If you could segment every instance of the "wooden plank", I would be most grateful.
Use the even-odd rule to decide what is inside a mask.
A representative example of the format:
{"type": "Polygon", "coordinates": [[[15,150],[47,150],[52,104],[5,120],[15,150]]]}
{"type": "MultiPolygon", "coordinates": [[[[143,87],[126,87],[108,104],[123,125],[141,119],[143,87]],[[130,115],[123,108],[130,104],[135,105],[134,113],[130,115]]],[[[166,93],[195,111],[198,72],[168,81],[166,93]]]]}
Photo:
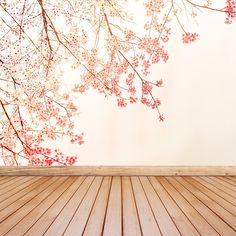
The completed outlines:
{"type": "Polygon", "coordinates": [[[223,191],[228,194],[234,197],[236,196],[236,191],[232,190],[229,186],[231,185],[234,188],[233,184],[229,181],[232,181],[230,180],[225,177],[222,180],[226,181],[224,182],[219,182],[214,180],[214,179],[207,177],[202,177],[202,179],[203,179],[209,183],[210,183],[222,191],[223,191]],[[231,184],[227,186],[226,187],[224,183],[229,184],[231,184]]]}
{"type": "Polygon", "coordinates": [[[223,220],[230,226],[235,230],[236,230],[236,220],[234,216],[219,204],[212,199],[207,195],[205,194],[205,190],[202,189],[204,188],[197,188],[193,181],[195,180],[191,180],[187,181],[186,178],[187,177],[176,177],[179,182],[190,191],[201,201],[208,207],[223,220]]]}
{"type": "Polygon", "coordinates": [[[105,218],[106,211],[109,195],[111,183],[111,177],[107,177],[104,177],[102,184],[100,188],[95,202],[88,220],[84,231],[83,234],[83,236],[99,235],[102,235],[104,222],[105,218]]]}
{"type": "Polygon", "coordinates": [[[226,181],[234,185],[235,187],[236,185],[236,178],[231,176],[226,176],[228,177],[224,176],[225,178],[224,177],[225,181],[226,181]]]}
{"type": "Polygon", "coordinates": [[[201,177],[203,178],[198,177],[194,177],[194,179],[198,181],[198,182],[206,187],[212,191],[216,194],[223,198],[227,201],[236,206],[236,194],[235,192],[230,190],[231,189],[226,188],[222,185],[217,182],[206,177],[201,177]]]}
{"type": "Polygon", "coordinates": [[[11,181],[11,180],[16,178],[16,176],[3,176],[3,180],[2,178],[0,182],[0,188],[1,186],[1,185],[7,182],[11,181]]]}
{"type": "Polygon", "coordinates": [[[15,189],[16,187],[20,186],[31,179],[35,178],[32,176],[21,176],[17,177],[17,180],[16,180],[12,183],[6,186],[4,189],[0,190],[0,196],[15,189]]]}
{"type": "MultiPolygon", "coordinates": [[[[70,200],[58,217],[56,219],[45,233],[44,236],[49,235],[53,236],[58,235],[62,235],[65,231],[67,229],[68,225],[72,220],[76,213],[78,216],[78,209],[80,208],[81,204],[83,204],[82,208],[84,208],[86,203],[87,198],[88,200],[87,194],[94,194],[94,190],[98,184],[99,179],[98,178],[95,182],[95,177],[88,177],[83,183],[81,187],[76,193],[70,200]]],[[[82,217],[84,213],[81,213],[80,217],[82,217]]]]}
{"type": "Polygon", "coordinates": [[[6,191],[6,188],[10,189],[11,187],[11,185],[13,185],[22,179],[26,178],[24,177],[26,176],[18,176],[14,178],[9,181],[4,183],[1,185],[0,186],[0,195],[1,193],[6,191]]]}
{"type": "Polygon", "coordinates": [[[28,177],[32,179],[30,179],[27,181],[15,187],[15,188],[5,192],[1,192],[0,199],[0,203],[7,199],[8,201],[8,205],[9,203],[10,205],[8,197],[9,198],[14,198],[16,199],[14,195],[20,192],[20,196],[22,196],[23,195],[26,190],[27,192],[27,187],[34,183],[36,183],[41,177],[37,176],[39,177],[32,177],[34,178],[28,177]]]}
{"type": "MultiPolygon", "coordinates": [[[[78,211],[78,209],[83,203],[83,208],[86,200],[87,193],[93,194],[94,192],[93,191],[95,187],[96,189],[97,182],[94,177],[90,177],[92,178],[87,178],[86,180],[81,187],[76,193],[70,200],[66,206],[50,227],[45,233],[44,236],[49,235],[53,236],[58,235],[64,235],[65,230],[67,229],[68,225],[72,220],[72,219],[78,211]]],[[[84,215],[83,214],[82,212],[80,216],[84,215]]]]}
{"type": "Polygon", "coordinates": [[[232,180],[234,182],[236,182],[236,176],[225,176],[225,178],[232,180]]]}
{"type": "Polygon", "coordinates": [[[136,177],[131,177],[131,181],[133,188],[134,196],[137,208],[140,223],[142,232],[145,235],[161,235],[160,230],[159,228],[153,212],[149,202],[147,198],[141,183],[139,177],[135,176],[136,177]]]}
{"type": "Polygon", "coordinates": [[[182,183],[177,181],[175,177],[167,177],[167,180],[183,195],[188,202],[192,204],[192,205],[207,221],[220,235],[236,235],[235,231],[230,227],[219,217],[212,211],[201,201],[191,192],[191,190],[182,185],[182,183]]]}
{"type": "Polygon", "coordinates": [[[1,184],[0,187],[0,192],[2,189],[3,191],[5,187],[15,182],[18,178],[17,176],[13,176],[10,178],[4,179],[1,184]]]}
{"type": "MultiPolygon", "coordinates": [[[[32,192],[37,191],[37,187],[44,184],[45,183],[51,178],[48,177],[40,177],[38,180],[29,186],[28,186],[23,190],[25,191],[20,191],[8,198],[0,202],[0,214],[2,210],[3,209],[7,207],[10,208],[8,207],[19,199],[21,199],[28,195],[28,194],[32,194],[32,192]]],[[[1,218],[0,220],[1,222],[1,218]]]]}
{"type": "MultiPolygon", "coordinates": [[[[36,196],[34,196],[22,206],[19,210],[14,212],[11,214],[0,223],[0,226],[1,230],[0,235],[6,235],[7,232],[20,221],[31,212],[32,209],[34,209],[44,200],[55,190],[61,185],[63,186],[63,184],[68,177],[63,177],[56,179],[52,177],[42,189],[40,190],[36,196]],[[51,180],[51,185],[50,183],[51,180]]],[[[21,199],[18,201],[16,201],[16,204],[12,204],[11,207],[14,205],[17,205],[17,207],[22,203],[21,199]]],[[[11,210],[9,211],[7,207],[6,209],[7,213],[13,211],[11,210]]],[[[19,235],[18,231],[16,234],[9,234],[12,235],[19,235]]]]}
{"type": "Polygon", "coordinates": [[[209,178],[223,185],[227,188],[235,192],[236,194],[236,186],[234,186],[234,185],[227,182],[223,179],[223,180],[217,177],[212,176],[210,177],[209,178]]]}
{"type": "Polygon", "coordinates": [[[180,176],[186,175],[190,176],[197,175],[236,175],[236,166],[64,166],[42,167],[24,166],[14,167],[0,166],[0,175],[50,175],[48,176],[55,175],[96,175],[96,176],[100,175],[105,176],[105,175],[112,176],[134,176],[155,176],[153,175],[159,176],[182,175],[180,176]]]}
{"type": "Polygon", "coordinates": [[[79,177],[77,181],[69,187],[63,195],[54,203],[52,207],[50,207],[40,219],[25,233],[25,236],[45,235],[54,235],[57,229],[57,235],[62,235],[64,231],[69,223],[74,213],[81,202],[85,194],[93,181],[94,177],[87,177],[84,181],[84,177],[79,177]]]}
{"type": "Polygon", "coordinates": [[[195,187],[196,188],[204,192],[205,196],[206,195],[213,200],[230,212],[231,214],[235,216],[235,224],[236,222],[236,206],[235,206],[218,195],[195,180],[191,177],[189,177],[186,179],[192,183],[195,187]]]}
{"type": "MultiPolygon", "coordinates": [[[[236,236],[236,192],[232,191],[230,187],[234,187],[235,177],[148,177],[144,176],[120,177],[76,177],[45,177],[21,176],[4,184],[5,188],[0,191],[0,235],[18,236],[23,235],[71,235],[103,235],[108,236],[135,235],[208,235],[223,235],[236,236]]],[[[1,179],[6,181],[9,177],[1,179]]]]}
{"type": "MultiPolygon", "coordinates": [[[[5,235],[7,235],[11,236],[16,235],[16,236],[20,235],[24,235],[33,224],[38,221],[38,220],[48,208],[50,208],[55,201],[69,188],[74,183],[77,178],[78,177],[70,177],[65,180],[61,179],[59,179],[60,181],[55,182],[55,186],[51,185],[47,190],[48,196],[44,195],[46,199],[42,199],[40,203],[38,205],[34,203],[34,208],[17,224],[5,235]]],[[[12,215],[11,217],[9,217],[12,221],[16,222],[16,219],[12,219],[12,215]]],[[[19,213],[22,218],[22,209],[19,213]]],[[[38,194],[37,198],[40,196],[38,194]]],[[[35,201],[37,199],[32,199],[35,201]]],[[[45,225],[41,225],[41,227],[43,226],[45,225]]]]}
{"type": "Polygon", "coordinates": [[[157,180],[155,177],[149,177],[149,179],[151,183],[157,194],[165,206],[168,212],[172,218],[181,234],[181,235],[185,236],[194,235],[200,235],[198,232],[189,220],[184,214],[182,211],[174,201],[169,195],[163,187],[157,180]]]}
{"type": "Polygon", "coordinates": [[[175,202],[181,209],[195,227],[200,234],[201,235],[210,236],[210,235],[214,236],[219,235],[208,223],[199,213],[180,193],[163,177],[157,177],[158,180],[166,190],[175,202]]]}
{"type": "Polygon", "coordinates": [[[143,189],[140,181],[138,177],[131,177],[131,181],[133,188],[134,196],[136,203],[138,213],[140,222],[141,228],[143,235],[157,235],[155,236],[161,235],[159,228],[151,208],[147,199],[145,193],[143,189]]]}
{"type": "Polygon", "coordinates": [[[148,200],[155,216],[157,222],[161,231],[162,235],[169,235],[176,236],[180,236],[180,234],[172,219],[168,213],[165,207],[156,193],[147,177],[142,176],[140,177],[139,177],[148,200]]]}
{"type": "Polygon", "coordinates": [[[112,178],[112,183],[109,197],[106,215],[104,226],[103,236],[122,236],[122,213],[121,190],[121,177],[116,176],[112,178]]]}
{"type": "MultiPolygon", "coordinates": [[[[87,193],[84,198],[78,209],[77,209],[63,235],[68,236],[75,236],[82,235],[83,232],[89,216],[92,208],[93,206],[99,190],[103,179],[103,177],[95,177],[95,179],[87,193]]],[[[54,235],[58,234],[57,229],[54,233],[54,235]]]]}
{"type": "MultiPolygon", "coordinates": [[[[52,184],[59,177],[53,177],[42,183],[38,186],[37,187],[34,191],[30,191],[28,192],[23,196],[19,199],[13,199],[13,201],[10,205],[6,205],[6,201],[2,202],[5,203],[4,210],[3,208],[0,212],[0,222],[3,222],[4,220],[15,212],[30,201],[36,196],[40,193],[46,188],[52,184]]],[[[39,180],[38,182],[40,182],[39,180]]]]}
{"type": "Polygon", "coordinates": [[[136,206],[135,201],[133,194],[132,186],[131,184],[130,177],[122,177],[122,193],[123,221],[123,235],[126,236],[137,236],[142,235],[139,222],[136,206]]]}
{"type": "Polygon", "coordinates": [[[0,184],[1,182],[1,181],[7,178],[9,178],[9,176],[5,176],[3,175],[1,176],[0,177],[0,184]]]}

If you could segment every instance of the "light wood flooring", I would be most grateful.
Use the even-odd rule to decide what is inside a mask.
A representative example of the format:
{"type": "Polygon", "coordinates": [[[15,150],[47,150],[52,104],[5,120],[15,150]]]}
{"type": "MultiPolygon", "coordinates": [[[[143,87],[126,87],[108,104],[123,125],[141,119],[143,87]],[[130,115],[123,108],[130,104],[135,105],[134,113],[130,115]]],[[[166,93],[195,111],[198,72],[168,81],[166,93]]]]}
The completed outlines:
{"type": "Polygon", "coordinates": [[[208,236],[215,235],[232,236],[236,235],[236,177],[204,176],[179,177],[131,176],[50,176],[0,176],[0,235],[29,235],[36,236],[45,235],[57,236],[64,235],[68,236],[81,235],[97,236],[101,235],[112,236],[119,236],[123,235],[136,236],[142,235],[149,236],[165,235],[169,236],[182,235],[190,236],[195,235],[204,235],[208,236]]]}

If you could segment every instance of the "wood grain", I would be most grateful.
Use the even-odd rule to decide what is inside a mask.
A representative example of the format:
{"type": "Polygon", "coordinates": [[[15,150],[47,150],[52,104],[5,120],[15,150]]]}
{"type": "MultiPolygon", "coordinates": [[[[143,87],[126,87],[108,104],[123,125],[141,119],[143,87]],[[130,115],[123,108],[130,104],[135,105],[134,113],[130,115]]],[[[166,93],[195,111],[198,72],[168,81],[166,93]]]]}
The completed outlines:
{"type": "Polygon", "coordinates": [[[89,236],[148,236],[152,235],[173,236],[187,236],[191,235],[216,236],[222,235],[227,236],[236,236],[236,208],[235,204],[236,194],[234,190],[235,177],[191,176],[92,176],[8,176],[0,178],[0,182],[3,181],[4,187],[0,192],[0,235],[13,236],[44,236],[60,236],[64,235],[89,236]]]}
{"type": "Polygon", "coordinates": [[[179,230],[182,236],[183,235],[187,235],[185,236],[194,235],[200,235],[199,233],[186,216],[181,209],[174,201],[170,195],[166,192],[164,188],[155,177],[149,177],[149,179],[151,183],[157,194],[160,198],[179,230]]]}
{"type": "Polygon", "coordinates": [[[90,175],[94,175],[123,176],[125,175],[130,176],[172,176],[179,175],[183,176],[215,175],[222,175],[220,176],[229,175],[236,175],[236,166],[73,166],[67,167],[63,166],[55,167],[38,167],[26,166],[12,167],[0,166],[0,175],[41,175],[39,176],[45,175],[49,176],[54,175],[83,175],[87,176],[90,175]]]}
{"type": "Polygon", "coordinates": [[[219,235],[209,224],[205,219],[179,192],[163,177],[157,177],[158,180],[166,190],[175,202],[182,210],[183,212],[190,221],[201,235],[204,236],[214,236],[219,235]]]}
{"type": "Polygon", "coordinates": [[[145,235],[154,235],[158,236],[161,235],[159,228],[154,215],[147,199],[145,193],[143,189],[140,181],[138,177],[133,177],[135,176],[131,177],[131,182],[133,187],[134,195],[137,207],[137,211],[139,216],[141,229],[142,229],[142,233],[145,235]]]}
{"type": "Polygon", "coordinates": [[[111,181],[111,177],[104,177],[103,181],[98,193],[97,197],[95,201],[91,212],[85,228],[83,234],[84,236],[95,235],[102,235],[103,230],[103,226],[106,212],[107,204],[109,196],[111,181]]]}
{"type": "Polygon", "coordinates": [[[146,176],[142,176],[140,177],[139,177],[148,200],[155,216],[157,223],[159,226],[160,230],[164,236],[165,235],[180,236],[180,233],[173,220],[166,209],[165,205],[162,202],[160,198],[159,198],[150,182],[146,176]]]}
{"type": "Polygon", "coordinates": [[[122,194],[123,210],[123,235],[126,236],[131,236],[135,235],[138,236],[140,235],[141,236],[142,234],[140,226],[138,214],[136,206],[135,200],[131,183],[130,178],[131,177],[122,177],[122,194]]]}
{"type": "Polygon", "coordinates": [[[236,235],[233,229],[215,213],[204,204],[191,190],[194,190],[186,186],[182,185],[182,182],[173,177],[167,177],[167,179],[179,192],[199,213],[200,214],[204,217],[209,224],[221,235],[236,235]]]}
{"type": "MultiPolygon", "coordinates": [[[[82,202],[79,207],[76,211],[71,220],[63,235],[68,236],[75,236],[82,235],[91,212],[95,201],[97,197],[99,189],[100,189],[102,183],[103,177],[96,177],[90,188],[86,194],[83,201],[82,202]]],[[[55,236],[57,233],[57,229],[54,233],[55,236]]]]}
{"type": "Polygon", "coordinates": [[[114,178],[113,176],[109,197],[107,209],[104,225],[103,235],[106,236],[111,236],[109,235],[116,236],[122,236],[122,202],[121,177],[115,176],[114,178]]]}
{"type": "MultiPolygon", "coordinates": [[[[49,235],[53,236],[58,235],[62,235],[71,221],[77,210],[83,201],[86,194],[92,185],[93,182],[95,178],[93,177],[87,177],[86,179],[80,187],[73,196],[68,202],[66,205],[47,230],[44,234],[45,235],[49,236],[49,235]]],[[[37,224],[37,228],[30,231],[29,233],[33,236],[35,232],[37,232],[43,227],[39,224],[37,224]]]]}

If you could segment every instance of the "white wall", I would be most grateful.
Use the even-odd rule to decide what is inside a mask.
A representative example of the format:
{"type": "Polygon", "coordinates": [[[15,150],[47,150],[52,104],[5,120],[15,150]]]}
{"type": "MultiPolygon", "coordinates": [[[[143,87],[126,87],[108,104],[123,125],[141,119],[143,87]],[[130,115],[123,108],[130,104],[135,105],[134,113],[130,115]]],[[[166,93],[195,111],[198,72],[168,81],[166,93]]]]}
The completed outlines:
{"type": "MultiPolygon", "coordinates": [[[[183,45],[180,39],[175,37],[169,46],[170,60],[164,65],[153,68],[152,76],[164,77],[164,87],[160,89],[160,98],[163,103],[161,108],[166,117],[165,123],[159,123],[156,112],[141,105],[132,105],[127,108],[116,108],[116,102],[112,99],[108,100],[92,90],[82,96],[78,102],[79,110],[81,114],[78,120],[78,126],[85,134],[85,144],[78,149],[79,160],[77,165],[236,165],[236,62],[235,58],[236,52],[236,24],[229,26],[224,24],[224,18],[218,14],[212,13],[198,19],[199,26],[198,30],[199,39],[196,43],[189,45],[183,45]]],[[[76,76],[71,73],[66,76],[76,76]]]]}

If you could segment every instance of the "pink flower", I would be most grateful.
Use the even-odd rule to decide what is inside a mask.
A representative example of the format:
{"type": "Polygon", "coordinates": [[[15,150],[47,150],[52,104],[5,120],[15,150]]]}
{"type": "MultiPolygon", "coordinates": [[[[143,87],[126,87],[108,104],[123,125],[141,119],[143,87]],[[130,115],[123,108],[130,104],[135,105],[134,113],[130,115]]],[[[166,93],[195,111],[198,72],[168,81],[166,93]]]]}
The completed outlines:
{"type": "Polygon", "coordinates": [[[153,86],[150,85],[149,82],[145,81],[146,82],[143,82],[142,86],[142,90],[143,94],[147,95],[148,94],[150,93],[153,87],[153,86]]]}
{"type": "Polygon", "coordinates": [[[128,92],[132,95],[133,95],[137,92],[136,91],[135,87],[131,86],[130,88],[129,86],[128,92]]]}
{"type": "Polygon", "coordinates": [[[142,97],[141,100],[142,103],[148,106],[150,106],[151,101],[149,99],[142,97]]]}
{"type": "Polygon", "coordinates": [[[73,157],[68,157],[66,158],[66,162],[68,165],[72,165],[76,162],[77,158],[72,156],[73,157]]]}
{"type": "Polygon", "coordinates": [[[130,103],[133,104],[131,103],[136,103],[137,102],[137,98],[131,97],[130,98],[130,103]]]}
{"type": "Polygon", "coordinates": [[[185,44],[193,42],[197,39],[198,35],[195,33],[186,33],[182,35],[183,39],[182,37],[183,41],[183,43],[187,43],[185,44]]]}
{"type": "Polygon", "coordinates": [[[46,166],[51,166],[53,164],[53,160],[51,159],[45,159],[45,162],[46,166]]]}
{"type": "Polygon", "coordinates": [[[128,78],[126,80],[126,84],[130,86],[131,84],[132,86],[134,75],[134,73],[130,73],[128,76],[128,78]]]}
{"type": "Polygon", "coordinates": [[[117,102],[119,107],[126,107],[127,104],[124,99],[118,99],[117,102]]]}
{"type": "Polygon", "coordinates": [[[236,1],[234,0],[228,0],[226,1],[226,5],[225,9],[227,13],[227,16],[225,22],[227,24],[231,24],[234,18],[235,20],[236,18],[236,1]]]}
{"type": "Polygon", "coordinates": [[[161,101],[158,99],[156,99],[154,104],[156,105],[154,106],[160,106],[161,105],[161,101]]]}
{"type": "Polygon", "coordinates": [[[157,81],[156,80],[156,85],[157,87],[161,87],[163,84],[163,80],[162,79],[157,81]]]}
{"type": "Polygon", "coordinates": [[[163,114],[162,113],[159,117],[159,121],[162,121],[160,122],[164,121],[165,118],[163,114]]]}

